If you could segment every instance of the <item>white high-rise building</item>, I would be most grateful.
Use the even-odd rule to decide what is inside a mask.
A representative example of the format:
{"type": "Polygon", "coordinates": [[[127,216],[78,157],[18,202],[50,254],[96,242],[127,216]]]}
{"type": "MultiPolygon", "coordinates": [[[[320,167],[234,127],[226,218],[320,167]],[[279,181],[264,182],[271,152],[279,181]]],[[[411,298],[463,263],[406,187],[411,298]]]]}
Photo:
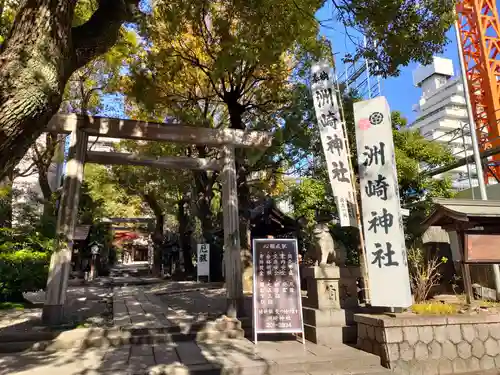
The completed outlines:
{"type": "MultiPolygon", "coordinates": [[[[460,77],[455,77],[452,59],[435,57],[431,65],[417,67],[413,72],[414,85],[421,88],[422,94],[418,104],[414,105],[413,110],[418,113],[417,118],[414,123],[409,126],[414,129],[418,129],[425,138],[444,144],[448,147],[457,159],[472,155],[472,147],[464,90],[460,77]]],[[[478,185],[477,175],[474,164],[469,164],[449,171],[445,175],[451,177],[455,190],[463,190],[478,185]]],[[[445,174],[435,176],[435,178],[444,178],[445,174]]]]}

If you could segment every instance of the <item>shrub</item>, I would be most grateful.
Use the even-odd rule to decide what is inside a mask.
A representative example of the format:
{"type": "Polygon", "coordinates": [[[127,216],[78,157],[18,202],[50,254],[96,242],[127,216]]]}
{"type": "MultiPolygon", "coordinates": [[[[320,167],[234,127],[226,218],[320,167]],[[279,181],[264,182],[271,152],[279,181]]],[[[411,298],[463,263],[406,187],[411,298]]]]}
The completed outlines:
{"type": "Polygon", "coordinates": [[[411,309],[415,314],[424,315],[450,315],[458,313],[458,305],[449,304],[438,302],[427,302],[425,303],[419,303],[412,305],[411,309]]]}
{"type": "Polygon", "coordinates": [[[416,303],[420,303],[426,301],[431,289],[439,284],[441,280],[441,275],[439,271],[440,265],[447,262],[447,258],[444,257],[440,259],[436,258],[428,259],[427,260],[422,249],[413,247],[408,250],[408,257],[411,285],[413,294],[416,303]]]}
{"type": "Polygon", "coordinates": [[[47,279],[50,257],[50,253],[40,252],[35,252],[31,250],[16,250],[18,251],[0,253],[0,301],[23,301],[23,292],[30,292],[39,290],[45,288],[47,279]]]}

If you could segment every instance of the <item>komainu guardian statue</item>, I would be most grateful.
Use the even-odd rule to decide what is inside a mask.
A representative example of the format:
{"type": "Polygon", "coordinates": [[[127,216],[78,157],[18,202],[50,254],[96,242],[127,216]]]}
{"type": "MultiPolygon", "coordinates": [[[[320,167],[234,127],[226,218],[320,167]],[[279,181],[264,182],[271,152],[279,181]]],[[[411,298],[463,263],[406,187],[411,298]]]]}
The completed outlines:
{"type": "Polygon", "coordinates": [[[315,242],[314,252],[311,254],[317,265],[329,265],[344,266],[346,261],[347,252],[345,246],[339,241],[335,241],[332,237],[327,223],[317,223],[313,231],[315,242]]]}

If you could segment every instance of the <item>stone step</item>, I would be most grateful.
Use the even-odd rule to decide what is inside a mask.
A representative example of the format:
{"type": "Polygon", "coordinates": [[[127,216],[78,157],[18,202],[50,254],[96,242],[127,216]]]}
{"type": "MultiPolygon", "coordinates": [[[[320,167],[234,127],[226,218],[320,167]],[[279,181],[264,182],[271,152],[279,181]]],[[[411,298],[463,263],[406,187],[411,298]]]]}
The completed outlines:
{"type": "Polygon", "coordinates": [[[355,324],[354,320],[354,316],[355,312],[350,310],[338,309],[319,309],[308,307],[303,307],[303,312],[304,324],[318,327],[339,326],[351,325],[355,324]]]}
{"type": "Polygon", "coordinates": [[[241,323],[224,319],[218,321],[205,323],[199,330],[193,329],[183,332],[171,327],[153,327],[149,328],[139,327],[93,328],[81,328],[63,331],[15,333],[1,335],[0,348],[0,353],[10,353],[24,351],[47,351],[77,348],[85,349],[95,347],[121,346],[131,344],[143,344],[172,343],[186,341],[194,341],[211,343],[229,339],[239,339],[244,337],[244,331],[241,327],[241,323]]]}
{"type": "Polygon", "coordinates": [[[300,356],[296,358],[278,359],[272,361],[264,360],[258,360],[252,361],[242,364],[232,362],[217,364],[189,365],[185,365],[175,368],[171,365],[162,366],[161,365],[151,369],[146,373],[149,375],[178,375],[182,374],[211,375],[218,375],[222,374],[233,375],[285,375],[292,374],[343,375],[347,374],[352,375],[388,375],[394,373],[381,367],[378,357],[372,356],[362,356],[359,358],[342,358],[341,352],[333,358],[318,358],[313,361],[303,362],[300,356]]]}
{"type": "Polygon", "coordinates": [[[343,343],[348,344],[357,344],[357,326],[355,325],[336,326],[326,327],[317,327],[305,324],[304,323],[305,338],[312,343],[329,346],[343,343]]]}

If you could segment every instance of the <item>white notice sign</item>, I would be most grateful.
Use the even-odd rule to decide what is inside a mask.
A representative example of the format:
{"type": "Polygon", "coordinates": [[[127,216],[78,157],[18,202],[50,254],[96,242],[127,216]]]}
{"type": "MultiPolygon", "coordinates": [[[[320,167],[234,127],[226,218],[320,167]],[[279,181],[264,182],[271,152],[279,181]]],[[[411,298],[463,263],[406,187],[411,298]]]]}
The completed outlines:
{"type": "Polygon", "coordinates": [[[404,233],[400,205],[390,109],[384,96],[362,102],[354,103],[354,113],[356,128],[357,148],[361,195],[363,224],[366,246],[366,260],[368,268],[370,296],[372,306],[408,308],[412,303],[404,233]]]}
{"type": "Polygon", "coordinates": [[[322,145],[324,151],[328,172],[333,194],[334,194],[338,211],[340,223],[341,227],[357,227],[357,223],[355,205],[355,196],[352,181],[351,182],[352,175],[350,167],[343,126],[340,115],[338,103],[335,91],[331,78],[331,68],[327,61],[322,61],[313,65],[311,71],[312,75],[311,82],[311,88],[322,145]]]}
{"type": "Polygon", "coordinates": [[[210,245],[208,244],[198,244],[197,247],[197,276],[210,276],[210,245]]]}

